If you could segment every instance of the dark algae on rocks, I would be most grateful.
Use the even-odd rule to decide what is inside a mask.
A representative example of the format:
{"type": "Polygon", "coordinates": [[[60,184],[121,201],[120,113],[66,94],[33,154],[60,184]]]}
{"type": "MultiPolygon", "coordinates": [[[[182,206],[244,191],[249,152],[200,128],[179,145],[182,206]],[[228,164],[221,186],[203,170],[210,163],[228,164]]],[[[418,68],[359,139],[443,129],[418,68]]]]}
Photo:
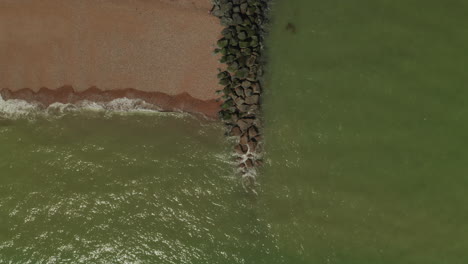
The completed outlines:
{"type": "Polygon", "coordinates": [[[234,148],[242,175],[244,186],[251,190],[255,184],[255,169],[262,164],[261,155],[261,121],[260,116],[263,69],[264,65],[263,56],[263,43],[267,22],[268,0],[214,0],[211,13],[220,19],[221,24],[225,27],[221,33],[223,37],[218,40],[215,53],[221,54],[220,62],[226,64],[226,69],[218,72],[219,83],[225,88],[219,91],[224,102],[219,113],[220,117],[226,124],[229,135],[236,138],[237,142],[234,148]]]}

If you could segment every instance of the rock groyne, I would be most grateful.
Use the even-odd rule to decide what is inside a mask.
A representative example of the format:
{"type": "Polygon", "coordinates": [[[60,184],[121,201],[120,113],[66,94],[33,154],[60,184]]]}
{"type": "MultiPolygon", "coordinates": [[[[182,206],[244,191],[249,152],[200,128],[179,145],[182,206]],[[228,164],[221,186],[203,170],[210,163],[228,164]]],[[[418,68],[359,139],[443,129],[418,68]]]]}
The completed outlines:
{"type": "Polygon", "coordinates": [[[237,142],[234,149],[238,157],[237,161],[242,174],[244,186],[251,187],[255,184],[255,169],[262,165],[261,153],[262,143],[261,99],[263,84],[262,78],[264,69],[263,41],[266,32],[268,4],[270,0],[213,0],[214,6],[210,13],[219,18],[224,28],[222,32],[222,38],[218,40],[215,53],[221,54],[220,62],[225,64],[226,68],[218,73],[219,83],[225,88],[219,91],[223,102],[221,111],[219,113],[220,117],[226,124],[229,135],[235,137],[237,142]]]}

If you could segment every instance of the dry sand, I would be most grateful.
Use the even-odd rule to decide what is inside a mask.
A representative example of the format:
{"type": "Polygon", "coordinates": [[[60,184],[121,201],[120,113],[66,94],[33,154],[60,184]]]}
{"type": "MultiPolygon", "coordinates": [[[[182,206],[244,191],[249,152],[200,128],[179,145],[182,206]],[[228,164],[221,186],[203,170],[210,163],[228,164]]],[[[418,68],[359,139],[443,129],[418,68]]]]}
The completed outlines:
{"type": "MultiPolygon", "coordinates": [[[[221,66],[212,52],[222,29],[217,18],[210,16],[211,0],[0,0],[0,89],[9,89],[1,91],[4,98],[21,98],[46,102],[52,100],[41,98],[46,95],[53,97],[55,89],[63,87],[71,87],[78,93],[96,87],[86,92],[101,93],[105,91],[115,91],[113,97],[126,94],[115,90],[132,89],[144,92],[135,94],[157,97],[162,95],[175,105],[184,106],[176,109],[192,112],[201,111],[210,116],[214,116],[218,106],[215,91],[219,89],[216,78],[217,68],[221,66]],[[190,109],[191,99],[211,105],[205,109],[190,109]]],[[[56,93],[56,101],[67,100],[62,90],[56,93]]],[[[174,109],[165,104],[160,102],[168,110],[174,109]]]]}

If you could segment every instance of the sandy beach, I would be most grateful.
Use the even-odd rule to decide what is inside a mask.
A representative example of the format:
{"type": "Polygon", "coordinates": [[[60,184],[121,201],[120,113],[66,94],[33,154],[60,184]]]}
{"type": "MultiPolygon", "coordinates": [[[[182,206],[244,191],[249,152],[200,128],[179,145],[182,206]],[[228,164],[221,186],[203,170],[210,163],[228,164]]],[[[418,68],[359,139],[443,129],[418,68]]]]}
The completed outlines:
{"type": "Polygon", "coordinates": [[[215,100],[215,91],[219,89],[216,69],[221,66],[212,52],[222,29],[218,19],[210,15],[211,0],[59,0],[2,0],[0,4],[0,83],[1,93],[4,99],[17,98],[39,101],[46,104],[54,101],[65,102],[92,97],[99,101],[122,96],[149,97],[163,109],[168,111],[179,110],[190,112],[201,112],[212,117],[216,116],[219,105],[215,100]]]}

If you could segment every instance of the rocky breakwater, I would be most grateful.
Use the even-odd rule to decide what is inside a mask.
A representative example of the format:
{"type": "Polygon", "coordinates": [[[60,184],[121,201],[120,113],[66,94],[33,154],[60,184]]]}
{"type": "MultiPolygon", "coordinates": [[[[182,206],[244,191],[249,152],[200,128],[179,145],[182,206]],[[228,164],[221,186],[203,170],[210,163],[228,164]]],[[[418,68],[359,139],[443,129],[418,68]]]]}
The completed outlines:
{"type": "Polygon", "coordinates": [[[263,41],[265,33],[265,27],[267,20],[266,13],[268,9],[268,0],[213,0],[214,5],[211,13],[220,19],[221,24],[225,27],[222,31],[222,38],[218,40],[215,53],[221,54],[220,62],[225,64],[226,68],[218,73],[219,83],[225,88],[219,91],[223,101],[222,110],[218,113],[227,126],[229,135],[235,137],[237,142],[235,148],[240,169],[246,186],[252,187],[255,183],[255,169],[262,165],[261,154],[262,137],[261,132],[262,125],[260,116],[263,68],[263,41]]]}

